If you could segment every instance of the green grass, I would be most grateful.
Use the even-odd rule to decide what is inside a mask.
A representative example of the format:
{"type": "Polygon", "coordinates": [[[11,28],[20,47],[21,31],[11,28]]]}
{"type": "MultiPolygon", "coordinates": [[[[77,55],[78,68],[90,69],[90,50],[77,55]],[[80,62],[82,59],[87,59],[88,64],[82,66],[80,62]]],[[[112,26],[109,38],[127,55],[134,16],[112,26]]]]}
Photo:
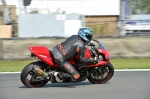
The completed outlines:
{"type": "Polygon", "coordinates": [[[135,58],[137,59],[112,59],[111,62],[113,65],[115,69],[150,69],[150,58],[137,58],[139,59],[135,58]]]}
{"type": "MultiPolygon", "coordinates": [[[[150,59],[148,58],[144,58],[140,59],[112,59],[111,62],[113,65],[115,69],[150,69],[150,59]]],[[[19,61],[2,61],[1,59],[0,64],[0,72],[11,72],[20,71],[28,64],[36,60],[19,61]]]]}
{"type": "Polygon", "coordinates": [[[28,64],[34,61],[32,60],[27,60],[25,61],[0,61],[0,72],[15,72],[20,71],[28,64]]]}

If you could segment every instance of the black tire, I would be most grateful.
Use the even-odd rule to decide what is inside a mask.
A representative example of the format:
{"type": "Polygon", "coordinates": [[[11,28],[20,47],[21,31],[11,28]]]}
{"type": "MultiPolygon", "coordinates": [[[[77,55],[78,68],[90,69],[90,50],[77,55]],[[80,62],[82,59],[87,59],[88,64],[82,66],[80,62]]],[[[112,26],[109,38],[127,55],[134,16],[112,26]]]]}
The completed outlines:
{"type": "Polygon", "coordinates": [[[32,71],[32,67],[35,66],[37,66],[42,69],[47,68],[44,66],[45,65],[40,62],[34,62],[32,63],[31,63],[26,66],[25,66],[20,75],[21,82],[26,86],[30,88],[39,87],[41,87],[45,85],[48,81],[46,80],[44,80],[36,82],[32,82],[27,78],[28,76],[28,74],[29,76],[32,71]]]}
{"type": "Polygon", "coordinates": [[[100,73],[98,69],[97,71],[91,74],[88,76],[88,79],[91,83],[93,83],[93,84],[103,84],[109,81],[113,76],[114,75],[114,68],[113,65],[111,63],[108,63],[108,64],[100,69],[103,73],[100,73]],[[99,78],[96,78],[98,76],[99,78]],[[99,74],[101,74],[99,75],[99,74]],[[106,74],[107,74],[107,75],[106,74]],[[106,75],[106,76],[105,75],[106,75]],[[105,76],[105,77],[104,76],[105,76]]]}

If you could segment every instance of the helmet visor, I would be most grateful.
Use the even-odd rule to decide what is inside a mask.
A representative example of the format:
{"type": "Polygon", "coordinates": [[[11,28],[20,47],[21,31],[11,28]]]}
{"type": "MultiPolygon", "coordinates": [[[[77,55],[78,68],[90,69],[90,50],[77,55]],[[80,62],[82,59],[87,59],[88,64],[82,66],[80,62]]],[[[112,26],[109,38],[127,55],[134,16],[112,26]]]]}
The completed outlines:
{"type": "Polygon", "coordinates": [[[86,34],[86,38],[91,41],[92,37],[93,36],[87,33],[86,34]]]}

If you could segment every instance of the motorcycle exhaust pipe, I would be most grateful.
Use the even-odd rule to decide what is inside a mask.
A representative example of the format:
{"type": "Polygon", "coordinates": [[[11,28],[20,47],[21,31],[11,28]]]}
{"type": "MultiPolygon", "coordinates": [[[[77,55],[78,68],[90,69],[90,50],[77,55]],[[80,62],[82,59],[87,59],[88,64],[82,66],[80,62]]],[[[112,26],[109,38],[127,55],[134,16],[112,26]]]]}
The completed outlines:
{"type": "Polygon", "coordinates": [[[41,69],[37,67],[33,67],[33,71],[34,69],[35,71],[38,76],[42,76],[44,79],[48,77],[48,73],[47,73],[41,69]]]}

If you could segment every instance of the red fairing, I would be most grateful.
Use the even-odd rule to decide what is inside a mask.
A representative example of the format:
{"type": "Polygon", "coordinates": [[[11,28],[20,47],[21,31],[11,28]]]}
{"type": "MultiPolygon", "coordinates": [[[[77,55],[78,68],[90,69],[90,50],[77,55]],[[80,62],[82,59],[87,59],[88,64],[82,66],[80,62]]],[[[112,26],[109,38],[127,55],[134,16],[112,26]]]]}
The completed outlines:
{"type": "Polygon", "coordinates": [[[93,64],[95,63],[91,64],[87,65],[88,66],[82,66],[85,67],[96,67],[103,66],[107,64],[108,64],[109,61],[107,61],[99,60],[97,64],[93,64]]]}
{"type": "MultiPolygon", "coordinates": [[[[107,64],[108,64],[109,60],[110,62],[109,58],[109,54],[110,55],[108,51],[103,49],[97,48],[98,53],[104,55],[105,59],[106,60],[99,60],[97,64],[92,63],[94,64],[90,64],[86,66],[83,67],[92,67],[103,66],[107,64]]],[[[88,55],[88,50],[87,53],[88,55]]],[[[90,53],[90,52],[89,51],[89,53],[90,53]]]]}
{"type": "Polygon", "coordinates": [[[107,60],[108,62],[109,58],[110,55],[108,51],[103,49],[103,50],[99,48],[97,48],[97,50],[99,54],[103,54],[106,60],[107,60]]]}
{"type": "Polygon", "coordinates": [[[48,64],[49,65],[53,66],[54,64],[51,57],[50,53],[47,47],[41,46],[31,46],[27,48],[30,50],[31,54],[32,53],[41,60],[48,64]]]}

